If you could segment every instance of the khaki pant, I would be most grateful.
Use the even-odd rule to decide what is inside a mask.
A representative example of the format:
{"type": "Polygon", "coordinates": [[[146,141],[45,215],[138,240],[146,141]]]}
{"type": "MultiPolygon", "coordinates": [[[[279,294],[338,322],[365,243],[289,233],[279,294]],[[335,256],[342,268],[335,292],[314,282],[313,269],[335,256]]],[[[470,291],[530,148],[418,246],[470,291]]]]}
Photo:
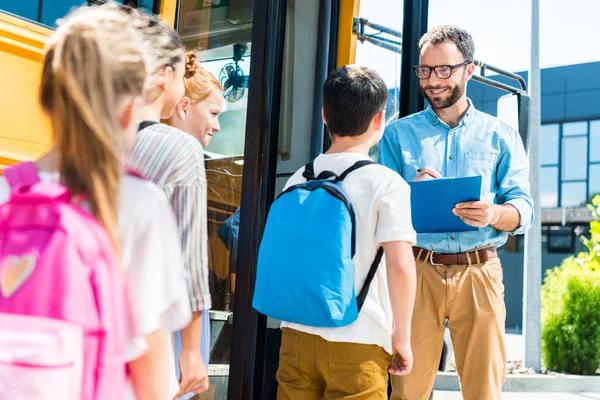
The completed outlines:
{"type": "MultiPolygon", "coordinates": [[[[501,391],[506,375],[505,326],[506,313],[504,299],[503,274],[499,258],[494,258],[483,264],[457,265],[434,265],[417,261],[417,292],[412,323],[412,345],[414,361],[411,373],[402,377],[392,377],[393,394],[391,400],[427,400],[432,389],[440,361],[446,319],[450,330],[455,355],[457,371],[460,378],[462,392],[464,400],[492,400],[501,398],[501,391]]],[[[430,258],[428,253],[424,259],[430,258]]]]}
{"type": "Polygon", "coordinates": [[[387,400],[388,370],[392,357],[379,346],[350,343],[329,342],[318,336],[283,328],[279,367],[277,374],[278,386],[278,400],[320,400],[325,399],[380,400],[387,400]]]}

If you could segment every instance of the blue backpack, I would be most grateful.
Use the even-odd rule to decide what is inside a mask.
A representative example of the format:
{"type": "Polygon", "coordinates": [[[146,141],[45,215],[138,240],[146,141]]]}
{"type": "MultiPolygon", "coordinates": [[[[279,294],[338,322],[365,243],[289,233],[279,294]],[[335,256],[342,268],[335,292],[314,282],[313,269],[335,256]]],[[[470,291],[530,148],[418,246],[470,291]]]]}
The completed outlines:
{"type": "Polygon", "coordinates": [[[353,259],[355,252],[356,239],[354,210],[341,185],[348,173],[374,163],[365,159],[354,164],[339,176],[330,171],[323,171],[315,178],[313,162],[306,164],[303,176],[308,181],[290,187],[279,195],[271,207],[259,251],[253,307],[260,312],[275,319],[316,327],[340,327],[348,325],[355,321],[367,295],[369,287],[383,255],[383,248],[379,249],[360,293],[356,295],[354,287],[354,270],[353,259]]]}

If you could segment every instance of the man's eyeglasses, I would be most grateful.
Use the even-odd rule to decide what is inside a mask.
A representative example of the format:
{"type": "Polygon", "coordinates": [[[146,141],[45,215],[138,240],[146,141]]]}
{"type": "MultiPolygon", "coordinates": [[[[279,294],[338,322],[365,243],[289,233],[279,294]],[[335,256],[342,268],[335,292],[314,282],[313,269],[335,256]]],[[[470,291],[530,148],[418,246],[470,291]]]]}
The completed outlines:
{"type": "Polygon", "coordinates": [[[471,61],[465,61],[461,63],[454,65],[442,65],[431,67],[430,66],[418,65],[413,67],[416,76],[421,80],[425,80],[430,78],[432,71],[434,72],[436,76],[440,79],[449,79],[455,69],[465,66],[471,63],[471,61]]]}

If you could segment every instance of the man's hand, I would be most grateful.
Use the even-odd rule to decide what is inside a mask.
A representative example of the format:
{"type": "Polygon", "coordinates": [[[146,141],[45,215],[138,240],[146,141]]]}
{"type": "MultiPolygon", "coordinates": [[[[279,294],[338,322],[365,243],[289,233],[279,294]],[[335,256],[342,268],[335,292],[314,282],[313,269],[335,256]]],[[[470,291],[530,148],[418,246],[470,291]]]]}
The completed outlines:
{"type": "Polygon", "coordinates": [[[392,375],[400,376],[407,375],[411,371],[413,363],[413,359],[412,350],[411,346],[410,339],[402,341],[398,341],[393,338],[392,339],[393,357],[392,362],[388,371],[392,375]]]}
{"type": "Polygon", "coordinates": [[[188,393],[192,392],[198,394],[206,391],[209,387],[208,371],[203,361],[199,350],[183,350],[180,355],[180,368],[181,372],[180,387],[180,392],[173,398],[176,399],[188,393]]]}
{"type": "Polygon", "coordinates": [[[442,176],[441,174],[434,169],[432,168],[426,167],[422,169],[418,171],[418,173],[414,179],[414,181],[419,181],[429,179],[437,178],[441,178],[442,176]]]}
{"type": "Polygon", "coordinates": [[[484,228],[490,225],[496,225],[498,222],[500,213],[498,209],[498,206],[484,201],[474,201],[468,202],[458,203],[453,210],[454,214],[461,218],[462,221],[468,225],[480,228],[484,228]]]}

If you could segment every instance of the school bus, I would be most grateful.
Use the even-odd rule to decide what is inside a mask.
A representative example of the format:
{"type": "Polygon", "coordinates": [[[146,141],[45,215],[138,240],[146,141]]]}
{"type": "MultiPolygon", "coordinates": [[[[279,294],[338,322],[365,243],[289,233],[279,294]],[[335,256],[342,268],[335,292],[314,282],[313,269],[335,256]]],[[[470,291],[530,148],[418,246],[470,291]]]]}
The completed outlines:
{"type": "MultiPolygon", "coordinates": [[[[328,72],[338,66],[356,62],[368,65],[379,70],[390,90],[387,112],[388,121],[422,110],[424,103],[418,92],[418,81],[410,69],[418,63],[417,39],[427,30],[428,0],[330,0],[120,0],[122,4],[156,14],[165,22],[177,29],[187,48],[196,50],[202,65],[216,76],[224,87],[225,106],[221,119],[221,130],[205,150],[207,161],[211,286],[213,305],[211,312],[211,349],[209,362],[212,389],[202,399],[273,399],[276,392],[275,372],[277,367],[280,336],[277,322],[258,314],[251,306],[258,246],[269,206],[288,178],[299,167],[328,147],[329,139],[321,118],[321,87],[328,72]],[[239,227],[230,217],[240,208],[239,227]]],[[[76,0],[0,0],[0,117],[3,127],[0,133],[0,169],[17,162],[37,158],[52,146],[49,123],[38,105],[37,96],[44,42],[52,32],[57,19],[66,14],[71,7],[86,3],[91,6],[105,3],[101,0],[86,1],[76,0]]],[[[517,77],[479,62],[482,71],[474,79],[507,91],[523,140],[527,139],[528,99],[523,81],[515,86],[489,79],[484,75],[487,68],[516,80],[517,77]]],[[[448,364],[443,356],[441,366],[448,364]]]]}

